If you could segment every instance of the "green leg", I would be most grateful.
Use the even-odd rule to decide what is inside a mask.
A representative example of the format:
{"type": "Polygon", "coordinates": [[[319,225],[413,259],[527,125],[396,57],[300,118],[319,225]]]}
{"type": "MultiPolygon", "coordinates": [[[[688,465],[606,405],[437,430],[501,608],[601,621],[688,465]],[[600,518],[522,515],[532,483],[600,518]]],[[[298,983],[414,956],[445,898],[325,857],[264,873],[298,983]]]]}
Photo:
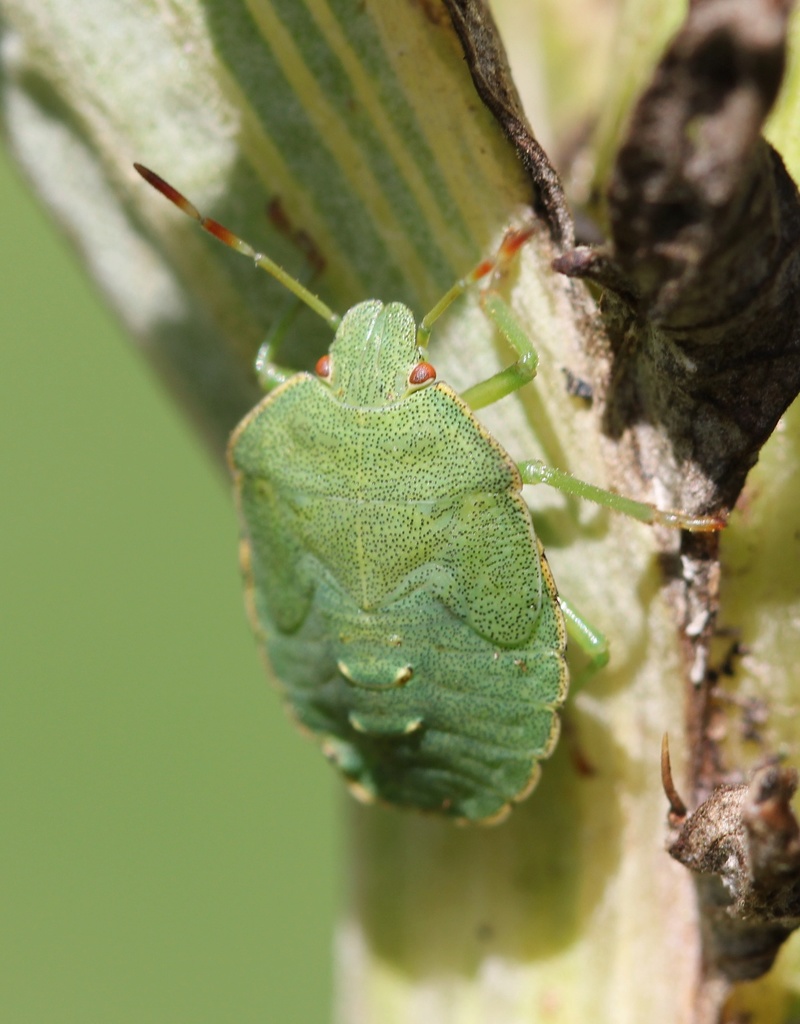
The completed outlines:
{"type": "Polygon", "coordinates": [[[294,299],[290,304],[271,329],[258,351],[255,362],[255,368],[259,383],[265,392],[269,393],[292,376],[298,371],[279,365],[272,361],[300,307],[301,299],[294,299]]]}
{"type": "MultiPolygon", "coordinates": [[[[507,232],[495,257],[481,263],[468,275],[453,286],[422,321],[418,330],[418,343],[422,349],[427,345],[432,325],[450,304],[473,282],[488,278],[489,284],[482,293],[481,303],[488,316],[505,337],[519,358],[514,363],[485,380],[467,389],[461,396],[474,411],[487,406],[516,391],[534,378],[538,364],[538,355],[530,338],[507,304],[492,287],[492,278],[502,273],[532,233],[532,229],[512,230],[507,232]]],[[[646,523],[663,525],[698,532],[711,532],[723,528],[726,524],[723,518],[716,516],[696,516],[680,511],[660,510],[651,505],[622,496],[575,478],[568,473],[549,467],[536,459],[518,465],[524,484],[544,483],[557,488],[564,493],[588,500],[646,523]]]]}
{"type": "MultiPolygon", "coordinates": [[[[535,377],[538,364],[538,355],[530,338],[505,301],[490,286],[481,293],[481,304],[488,317],[504,336],[518,356],[515,363],[482,382],[467,389],[461,396],[474,411],[497,401],[528,383],[535,377]]],[[[484,276],[492,276],[503,271],[529,233],[521,232],[509,232],[504,239],[497,256],[492,260],[481,263],[466,277],[457,282],[423,320],[418,331],[418,343],[422,349],[427,345],[432,325],[444,311],[470,284],[484,276]]]]}
{"type": "Polygon", "coordinates": [[[470,273],[456,283],[421,321],[417,334],[417,344],[423,350],[427,348],[432,326],[447,308],[472,284],[483,279],[489,279],[481,295],[481,304],[490,319],[503,334],[518,356],[515,363],[482,382],[468,389],[462,396],[472,409],[484,407],[515,391],[534,378],[537,369],[538,356],[529,337],[516,318],[507,304],[493,288],[492,281],[504,273],[520,249],[534,232],[532,228],[508,229],[494,258],[481,261],[470,273]]]}
{"type": "Polygon", "coordinates": [[[585,499],[648,524],[657,524],[694,532],[711,532],[725,527],[725,520],[717,516],[696,516],[680,511],[659,509],[649,504],[628,498],[578,479],[567,472],[549,467],[537,459],[517,464],[524,484],[543,483],[556,488],[564,493],[585,499]]]}
{"type": "MultiPolygon", "coordinates": [[[[261,387],[268,393],[297,373],[296,369],[289,368],[275,363],[273,358],[277,353],[288,330],[305,300],[301,294],[293,297],[270,331],[258,351],[255,362],[255,369],[261,387]]],[[[311,265],[311,272],[303,282],[299,282],[304,290],[313,282],[324,268],[324,262],[314,247],[308,252],[304,241],[295,237],[296,233],[288,236],[302,248],[311,265]]],[[[335,317],[337,323],[331,322],[332,326],[337,327],[339,318],[335,317]]]]}
{"type": "MultiPolygon", "coordinates": [[[[467,389],[461,396],[474,411],[486,406],[512,393],[533,379],[538,365],[538,355],[530,338],[507,304],[491,286],[492,279],[504,271],[519,249],[531,235],[533,229],[513,230],[507,232],[495,257],[478,264],[471,273],[456,283],[423,319],[418,330],[417,343],[423,350],[427,346],[433,324],[456,298],[460,296],[470,284],[487,277],[490,283],[482,294],[481,302],[488,316],[505,337],[518,356],[514,363],[485,380],[467,389]]],[[[725,520],[717,516],[696,516],[680,511],[660,510],[651,505],[622,496],[575,478],[568,473],[549,467],[536,459],[517,465],[525,484],[545,483],[571,495],[588,500],[646,523],[663,525],[695,532],[710,532],[725,527],[725,520]]]]}
{"type": "Polygon", "coordinates": [[[485,380],[467,389],[461,396],[474,411],[487,406],[512,393],[531,381],[535,377],[538,365],[538,355],[530,338],[505,301],[494,292],[487,292],[482,299],[483,308],[493,323],[501,332],[515,351],[518,357],[514,363],[485,380]]]}
{"type": "Polygon", "coordinates": [[[609,662],[609,650],[607,638],[590,624],[568,601],[559,596],[558,600],[565,620],[570,638],[589,658],[589,663],[579,675],[572,680],[571,689],[573,693],[609,662]]]}

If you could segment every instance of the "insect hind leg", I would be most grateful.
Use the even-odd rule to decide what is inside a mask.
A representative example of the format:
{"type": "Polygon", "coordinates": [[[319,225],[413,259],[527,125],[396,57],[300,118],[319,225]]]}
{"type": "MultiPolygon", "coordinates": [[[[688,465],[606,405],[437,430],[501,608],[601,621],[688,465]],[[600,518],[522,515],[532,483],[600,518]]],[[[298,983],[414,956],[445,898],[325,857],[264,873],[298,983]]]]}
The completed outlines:
{"type": "Polygon", "coordinates": [[[559,595],[558,601],[566,623],[569,637],[590,660],[578,676],[572,678],[571,691],[575,692],[609,662],[609,647],[607,637],[598,630],[568,601],[559,595]]]}

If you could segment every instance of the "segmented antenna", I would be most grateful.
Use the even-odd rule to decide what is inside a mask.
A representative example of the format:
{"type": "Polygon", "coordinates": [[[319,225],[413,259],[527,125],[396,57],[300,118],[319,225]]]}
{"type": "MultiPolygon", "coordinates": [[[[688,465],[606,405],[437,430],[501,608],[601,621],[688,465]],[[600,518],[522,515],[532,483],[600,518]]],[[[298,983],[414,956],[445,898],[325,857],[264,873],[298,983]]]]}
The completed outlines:
{"type": "Polygon", "coordinates": [[[138,163],[134,163],[134,168],[148,183],[188,216],[196,220],[203,229],[228,246],[251,260],[259,267],[271,275],[329,324],[335,330],[341,321],[341,317],[330,309],[327,305],[266,255],[256,251],[252,246],[214,219],[203,216],[193,204],[181,193],[152,170],[138,163]]]}

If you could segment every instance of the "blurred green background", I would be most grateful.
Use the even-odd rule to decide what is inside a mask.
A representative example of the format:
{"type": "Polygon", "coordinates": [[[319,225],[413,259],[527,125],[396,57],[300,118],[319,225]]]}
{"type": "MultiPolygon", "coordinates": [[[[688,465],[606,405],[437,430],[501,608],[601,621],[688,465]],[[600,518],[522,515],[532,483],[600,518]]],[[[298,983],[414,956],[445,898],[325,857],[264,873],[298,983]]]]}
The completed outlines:
{"type": "Polygon", "coordinates": [[[89,286],[66,243],[53,231],[3,156],[0,160],[4,345],[0,386],[4,469],[0,513],[3,636],[0,645],[0,1023],[5,1024],[237,1024],[329,1020],[331,935],[341,874],[340,787],[314,746],[294,733],[264,675],[244,616],[237,560],[237,527],[227,484],[89,286]]]}

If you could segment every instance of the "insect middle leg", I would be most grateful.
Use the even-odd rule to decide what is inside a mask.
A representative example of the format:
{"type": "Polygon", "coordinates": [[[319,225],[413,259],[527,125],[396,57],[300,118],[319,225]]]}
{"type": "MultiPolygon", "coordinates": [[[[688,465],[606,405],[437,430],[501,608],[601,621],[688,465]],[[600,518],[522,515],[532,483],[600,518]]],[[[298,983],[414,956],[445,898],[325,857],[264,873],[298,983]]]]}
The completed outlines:
{"type": "MultiPolygon", "coordinates": [[[[593,502],[646,523],[663,525],[698,532],[709,532],[718,530],[725,526],[725,520],[718,516],[699,516],[676,510],[661,510],[648,503],[635,500],[581,480],[564,471],[548,466],[539,460],[531,460],[517,464],[523,481],[527,484],[544,483],[570,495],[593,502]]],[[[487,406],[512,393],[534,378],[538,364],[538,355],[529,336],[506,302],[493,290],[487,288],[482,297],[482,304],[487,314],[504,336],[518,356],[514,363],[485,380],[465,390],[461,396],[473,410],[487,406]]],[[[516,236],[506,235],[514,243],[518,242],[516,236]]],[[[502,267],[502,261],[498,258],[495,266],[502,267]]]]}
{"type": "Polygon", "coordinates": [[[677,510],[664,510],[647,503],[624,496],[581,480],[564,471],[548,466],[539,460],[530,460],[516,464],[524,484],[544,483],[557,489],[563,493],[587,500],[645,523],[662,525],[694,532],[712,532],[722,529],[726,524],[726,520],[718,515],[700,516],[677,510]]]}

